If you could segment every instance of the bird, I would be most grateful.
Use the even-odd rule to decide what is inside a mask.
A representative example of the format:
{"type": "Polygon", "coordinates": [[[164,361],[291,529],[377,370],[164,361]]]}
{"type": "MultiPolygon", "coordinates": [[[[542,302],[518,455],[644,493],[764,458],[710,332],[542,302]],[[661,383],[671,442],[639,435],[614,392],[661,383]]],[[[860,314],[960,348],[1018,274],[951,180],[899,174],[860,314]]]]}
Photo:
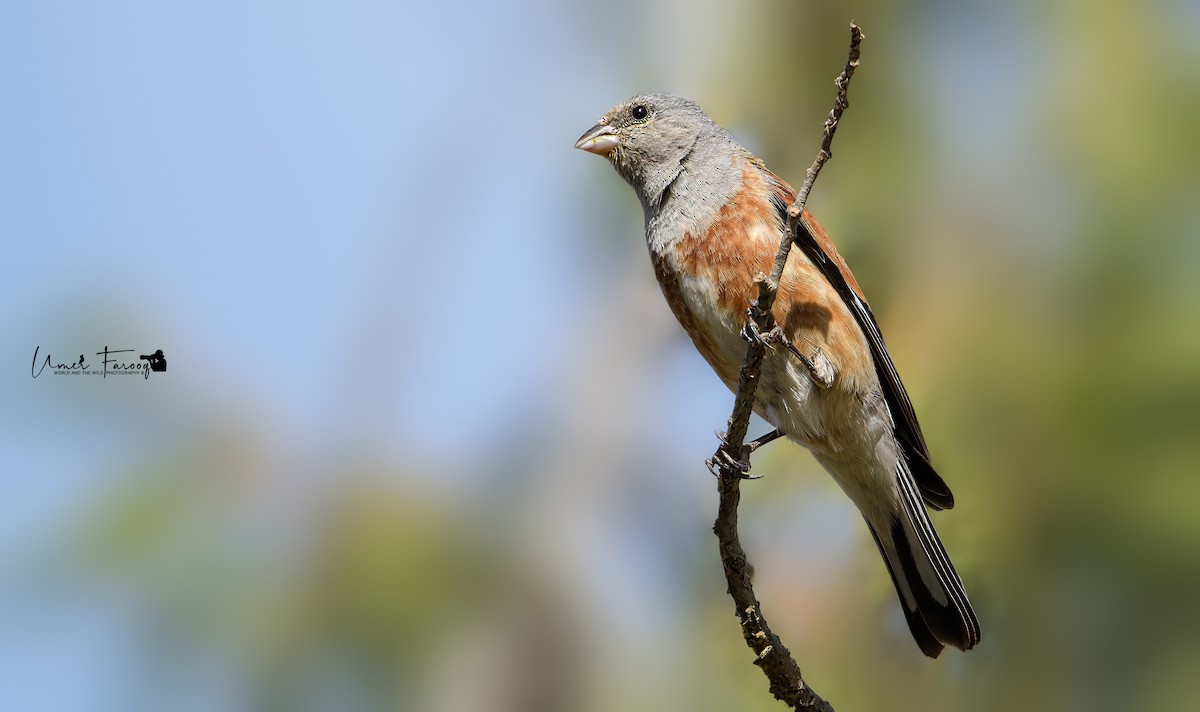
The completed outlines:
{"type": "MultiPolygon", "coordinates": [[[[859,510],[887,566],[914,641],[924,654],[935,659],[947,645],[966,651],[980,642],[980,625],[960,579],[925,509],[948,510],[955,504],[951,490],[933,468],[921,428],[860,285],[820,224],[806,209],[800,216],[792,250],[779,283],[773,314],[785,349],[767,348],[752,409],[779,433],[808,449],[859,510]]],[[[632,188],[643,206],[646,240],[657,280],[674,316],[721,381],[735,393],[746,346],[743,328],[751,301],[757,294],[756,276],[768,273],[786,229],[788,211],[796,192],[691,100],[665,93],[643,93],[610,107],[578,140],[574,147],[606,158],[632,188]]]]}

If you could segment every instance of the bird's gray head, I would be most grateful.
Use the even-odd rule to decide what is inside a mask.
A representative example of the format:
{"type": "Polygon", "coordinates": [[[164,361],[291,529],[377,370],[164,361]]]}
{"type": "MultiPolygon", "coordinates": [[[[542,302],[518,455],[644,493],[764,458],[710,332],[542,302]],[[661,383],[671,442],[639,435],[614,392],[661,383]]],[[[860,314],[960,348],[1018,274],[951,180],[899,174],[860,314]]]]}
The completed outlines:
{"type": "Polygon", "coordinates": [[[637,95],[609,109],[575,144],[577,148],[608,157],[618,172],[630,183],[648,211],[655,209],[663,202],[664,194],[693,158],[708,158],[716,150],[736,145],[728,133],[721,128],[694,102],[670,94],[648,93],[637,95]]]}

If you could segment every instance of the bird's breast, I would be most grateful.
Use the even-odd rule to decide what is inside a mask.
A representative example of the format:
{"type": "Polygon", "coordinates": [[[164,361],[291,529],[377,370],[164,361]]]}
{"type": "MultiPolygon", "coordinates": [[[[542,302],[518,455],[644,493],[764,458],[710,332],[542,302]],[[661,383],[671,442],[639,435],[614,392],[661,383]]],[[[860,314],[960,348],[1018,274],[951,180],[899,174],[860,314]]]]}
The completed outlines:
{"type": "Polygon", "coordinates": [[[651,249],[656,276],[672,311],[699,351],[728,386],[736,387],[738,370],[745,353],[745,343],[739,335],[750,301],[757,293],[755,279],[758,274],[768,272],[781,234],[770,204],[765,201],[738,200],[734,198],[726,202],[703,230],[688,232],[651,249]]]}
{"type": "MultiPolygon", "coordinates": [[[[747,189],[725,203],[703,231],[685,232],[669,240],[651,240],[651,251],[656,275],[669,306],[701,355],[730,389],[735,389],[747,345],[740,335],[750,301],[757,297],[756,276],[770,271],[782,234],[781,220],[770,200],[755,197],[769,194],[765,187],[754,183],[756,176],[746,175],[747,189]]],[[[863,335],[839,295],[801,251],[792,250],[773,311],[784,334],[802,351],[812,355],[819,348],[835,368],[834,388],[824,392],[814,386],[804,367],[783,348],[771,349],[765,357],[755,411],[807,445],[820,447],[839,427],[833,422],[853,418],[868,391],[879,389],[863,335]]]]}

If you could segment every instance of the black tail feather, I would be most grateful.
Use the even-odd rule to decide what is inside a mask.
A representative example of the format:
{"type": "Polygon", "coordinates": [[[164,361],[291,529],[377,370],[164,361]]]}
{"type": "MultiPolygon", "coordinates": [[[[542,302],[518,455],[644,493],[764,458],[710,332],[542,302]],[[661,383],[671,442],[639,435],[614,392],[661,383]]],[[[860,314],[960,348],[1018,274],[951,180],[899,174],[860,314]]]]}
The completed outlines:
{"type": "Polygon", "coordinates": [[[921,651],[928,657],[937,658],[945,647],[930,628],[918,610],[916,602],[908,600],[901,582],[893,568],[891,561],[883,544],[874,530],[868,522],[868,527],[882,555],[894,585],[900,598],[903,612],[912,635],[921,651]]]}
{"type": "Polygon", "coordinates": [[[902,462],[897,464],[897,482],[903,513],[888,523],[886,533],[876,531],[871,521],[872,534],[886,562],[901,601],[911,632],[922,652],[931,657],[937,657],[945,643],[966,651],[979,642],[980,636],[979,624],[961,582],[930,521],[911,477],[902,462]]]}

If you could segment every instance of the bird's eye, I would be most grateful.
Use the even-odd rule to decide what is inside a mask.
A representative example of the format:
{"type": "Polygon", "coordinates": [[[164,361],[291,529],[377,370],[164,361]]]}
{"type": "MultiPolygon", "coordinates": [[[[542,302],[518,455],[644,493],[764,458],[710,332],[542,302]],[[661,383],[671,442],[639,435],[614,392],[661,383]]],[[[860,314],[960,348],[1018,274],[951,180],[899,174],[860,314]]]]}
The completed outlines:
{"type": "Polygon", "coordinates": [[[641,104],[638,104],[631,108],[631,114],[634,119],[638,121],[644,120],[648,115],[648,110],[646,106],[641,104]]]}

